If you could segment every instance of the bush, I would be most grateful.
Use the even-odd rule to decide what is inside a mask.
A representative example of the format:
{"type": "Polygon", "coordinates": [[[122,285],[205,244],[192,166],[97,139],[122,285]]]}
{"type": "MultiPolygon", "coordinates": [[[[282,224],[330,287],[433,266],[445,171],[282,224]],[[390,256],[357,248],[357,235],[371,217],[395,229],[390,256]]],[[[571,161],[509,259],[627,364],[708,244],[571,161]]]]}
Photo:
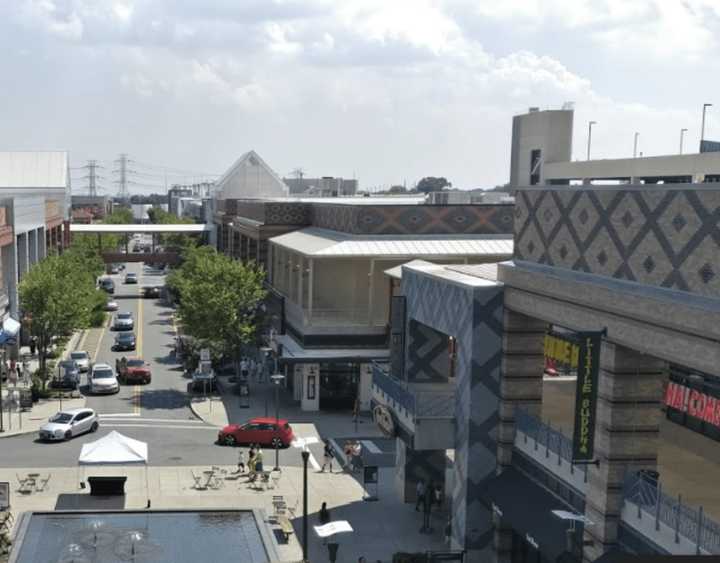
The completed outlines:
{"type": "Polygon", "coordinates": [[[104,310],[100,309],[96,309],[91,312],[90,319],[90,327],[95,328],[101,327],[104,323],[106,318],[106,314],[104,310]]]}

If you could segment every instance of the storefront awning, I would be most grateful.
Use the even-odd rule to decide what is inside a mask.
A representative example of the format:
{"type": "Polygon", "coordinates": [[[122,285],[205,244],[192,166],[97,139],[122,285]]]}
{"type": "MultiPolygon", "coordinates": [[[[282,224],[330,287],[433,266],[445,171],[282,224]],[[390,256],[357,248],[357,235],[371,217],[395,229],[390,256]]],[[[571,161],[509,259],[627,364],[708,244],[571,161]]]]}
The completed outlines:
{"type": "Polygon", "coordinates": [[[280,335],[276,337],[276,341],[282,345],[282,354],[279,359],[283,362],[290,363],[305,363],[316,362],[320,363],[329,362],[353,362],[368,363],[375,360],[387,361],[389,354],[388,348],[380,349],[374,349],[352,348],[344,349],[330,348],[324,349],[304,348],[291,337],[288,335],[280,335]]]}
{"type": "MultiPolygon", "coordinates": [[[[511,466],[487,484],[483,492],[483,498],[501,518],[504,523],[512,527],[518,535],[523,537],[551,561],[555,561],[566,549],[566,531],[572,524],[555,516],[550,511],[557,510],[568,510],[567,506],[550,493],[511,466]]],[[[576,522],[576,528],[582,528],[582,523],[576,522]]]]}

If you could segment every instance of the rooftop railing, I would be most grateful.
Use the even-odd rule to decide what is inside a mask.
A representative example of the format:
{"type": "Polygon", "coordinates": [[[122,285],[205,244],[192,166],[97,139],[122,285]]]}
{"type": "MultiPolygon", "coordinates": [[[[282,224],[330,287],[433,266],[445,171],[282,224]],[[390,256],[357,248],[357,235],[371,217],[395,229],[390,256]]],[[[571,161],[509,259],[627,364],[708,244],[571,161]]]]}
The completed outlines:
{"type": "Polygon", "coordinates": [[[446,418],[454,416],[455,408],[455,389],[446,391],[439,390],[423,391],[404,381],[394,377],[389,373],[388,364],[373,362],[373,384],[377,387],[398,405],[405,409],[407,413],[415,418],[446,418]]]}

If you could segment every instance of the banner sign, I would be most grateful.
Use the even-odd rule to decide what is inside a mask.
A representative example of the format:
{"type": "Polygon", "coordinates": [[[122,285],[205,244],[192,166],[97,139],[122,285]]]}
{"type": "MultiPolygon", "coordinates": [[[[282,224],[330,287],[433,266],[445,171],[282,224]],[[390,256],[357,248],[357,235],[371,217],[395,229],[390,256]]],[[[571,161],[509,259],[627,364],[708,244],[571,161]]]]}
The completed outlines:
{"type": "Polygon", "coordinates": [[[578,360],[580,352],[580,347],[578,341],[574,338],[550,332],[544,336],[544,352],[545,358],[550,359],[558,363],[568,366],[573,369],[577,369],[578,365],[578,360]]]}
{"type": "Polygon", "coordinates": [[[594,449],[594,436],[596,421],[596,415],[600,351],[601,342],[604,332],[584,332],[578,334],[578,341],[579,348],[576,389],[575,408],[575,418],[573,442],[573,461],[589,461],[593,459],[594,449]]]}
{"type": "Polygon", "coordinates": [[[716,397],[710,395],[700,390],[691,388],[680,383],[669,381],[665,395],[665,402],[666,406],[720,428],[720,400],[716,397]]]}

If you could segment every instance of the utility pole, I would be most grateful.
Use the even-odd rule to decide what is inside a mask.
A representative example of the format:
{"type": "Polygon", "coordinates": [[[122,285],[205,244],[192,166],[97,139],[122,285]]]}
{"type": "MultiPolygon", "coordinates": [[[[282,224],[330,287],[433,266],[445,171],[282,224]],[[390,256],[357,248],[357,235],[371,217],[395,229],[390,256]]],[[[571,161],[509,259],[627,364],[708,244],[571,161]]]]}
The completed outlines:
{"type": "Polygon", "coordinates": [[[112,172],[119,174],[119,179],[114,182],[119,185],[118,196],[121,201],[128,201],[130,196],[128,186],[129,183],[128,178],[128,174],[132,172],[128,169],[127,165],[131,161],[126,153],[121,153],[118,160],[113,161],[120,167],[112,172]]]}
{"type": "Polygon", "coordinates": [[[702,146],[704,139],[705,128],[706,112],[707,108],[713,105],[710,103],[703,103],[702,114],[701,131],[700,136],[700,152],[702,152],[702,146]]]}
{"type": "Polygon", "coordinates": [[[594,121],[589,121],[588,126],[588,132],[587,153],[587,158],[588,162],[590,160],[591,148],[592,130],[592,126],[596,124],[598,122],[594,121]]]}
{"type": "Polygon", "coordinates": [[[637,156],[637,148],[638,144],[639,132],[635,132],[634,137],[634,141],[633,158],[636,158],[637,156]]]}
{"type": "Polygon", "coordinates": [[[97,164],[97,160],[88,160],[87,165],[82,168],[88,169],[88,175],[85,177],[88,181],[88,195],[93,197],[97,195],[97,179],[99,178],[96,172],[98,168],[103,168],[97,164]]]}

